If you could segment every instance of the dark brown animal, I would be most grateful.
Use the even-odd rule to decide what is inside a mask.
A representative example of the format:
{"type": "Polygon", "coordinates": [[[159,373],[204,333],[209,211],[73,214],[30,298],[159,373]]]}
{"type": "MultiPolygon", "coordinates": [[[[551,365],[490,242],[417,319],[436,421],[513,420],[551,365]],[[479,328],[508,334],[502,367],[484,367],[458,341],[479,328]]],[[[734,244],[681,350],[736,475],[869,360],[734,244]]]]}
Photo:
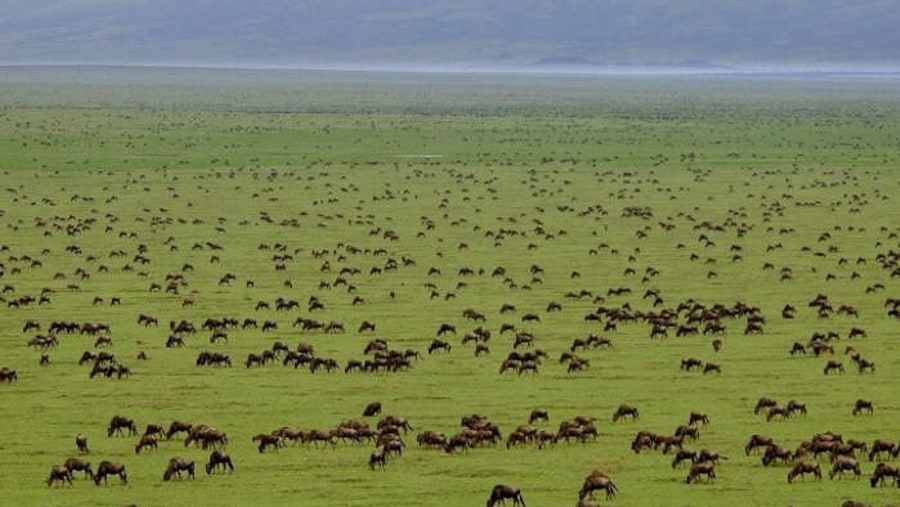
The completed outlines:
{"type": "Polygon", "coordinates": [[[609,500],[613,499],[618,491],[617,487],[609,476],[605,472],[598,470],[594,470],[591,474],[586,477],[579,492],[579,501],[583,501],[587,498],[594,499],[594,491],[602,490],[606,492],[606,498],[609,500]]]}
{"type": "Polygon", "coordinates": [[[129,437],[135,435],[138,433],[136,425],[133,420],[124,416],[116,415],[111,420],[107,431],[108,437],[112,437],[114,434],[121,435],[123,434],[122,430],[127,428],[129,437]]]}
{"type": "Polygon", "coordinates": [[[149,448],[153,448],[154,450],[158,450],[158,445],[157,440],[154,436],[145,434],[138,443],[135,447],[135,453],[140,454],[141,450],[149,448]]]}
{"type": "Polygon", "coordinates": [[[873,404],[871,400],[863,399],[858,399],[855,403],[852,415],[856,416],[866,412],[870,415],[874,414],[874,409],[873,404]]]}
{"type": "Polygon", "coordinates": [[[822,475],[821,468],[818,462],[801,461],[795,464],[792,469],[788,472],[787,476],[788,484],[792,483],[797,476],[800,476],[802,480],[806,474],[813,474],[817,480],[822,480],[822,475]]]}
{"type": "Polygon", "coordinates": [[[205,467],[206,473],[209,475],[220,468],[226,469],[232,472],[235,470],[231,459],[229,455],[219,450],[214,450],[210,455],[208,462],[205,467]]]}
{"type": "Polygon", "coordinates": [[[366,406],[362,415],[365,417],[371,417],[379,415],[382,411],[382,406],[380,402],[376,401],[370,403],[366,406]]]}
{"type": "Polygon", "coordinates": [[[843,477],[844,472],[848,471],[852,471],[857,478],[861,476],[861,470],[858,462],[855,458],[841,456],[835,460],[832,469],[829,474],[830,481],[832,480],[837,476],[843,477]]]}
{"type": "Polygon", "coordinates": [[[615,422],[626,417],[630,417],[633,421],[639,419],[639,412],[637,407],[631,405],[625,404],[621,404],[618,408],[612,417],[612,421],[615,422]]]}
{"type": "Polygon", "coordinates": [[[119,476],[121,484],[127,484],[127,475],[125,467],[123,464],[107,461],[102,461],[99,465],[97,471],[94,476],[94,481],[96,485],[100,485],[101,479],[106,485],[108,482],[108,476],[115,475],[119,476]]]}
{"type": "Polygon", "coordinates": [[[92,470],[89,462],[83,459],[73,457],[66,460],[63,466],[68,470],[70,474],[75,471],[80,471],[84,473],[85,477],[93,478],[94,474],[92,470]]]}
{"type": "Polygon", "coordinates": [[[884,463],[879,463],[876,467],[870,480],[870,484],[873,488],[878,485],[885,486],[885,478],[892,478],[896,486],[900,487],[900,469],[896,465],[884,463]]]}
{"type": "Polygon", "coordinates": [[[163,476],[163,481],[169,481],[176,474],[180,480],[181,477],[182,479],[181,472],[187,472],[189,479],[195,479],[195,464],[193,460],[178,457],[174,457],[169,460],[169,462],[163,476]]]}
{"type": "Polygon", "coordinates": [[[76,446],[79,451],[86,454],[89,453],[87,437],[82,434],[78,434],[75,440],[76,446]]]}
{"type": "Polygon", "coordinates": [[[529,424],[532,424],[539,420],[546,422],[549,422],[549,414],[547,410],[543,408],[539,408],[533,410],[530,415],[528,420],[529,424]]]}
{"type": "Polygon", "coordinates": [[[65,466],[61,466],[57,465],[52,467],[47,481],[48,487],[52,486],[54,482],[61,484],[67,483],[72,486],[72,474],[65,466]]]}
{"type": "Polygon", "coordinates": [[[525,502],[520,489],[516,487],[498,484],[493,488],[490,496],[487,501],[486,507],[494,507],[499,503],[505,503],[506,499],[511,499],[513,502],[513,506],[518,506],[525,507],[525,502]]]}
{"type": "Polygon", "coordinates": [[[715,462],[711,461],[704,461],[702,462],[697,462],[692,464],[689,474],[686,476],[685,483],[690,484],[697,481],[701,475],[705,475],[708,482],[716,478],[715,469],[715,462]]]}

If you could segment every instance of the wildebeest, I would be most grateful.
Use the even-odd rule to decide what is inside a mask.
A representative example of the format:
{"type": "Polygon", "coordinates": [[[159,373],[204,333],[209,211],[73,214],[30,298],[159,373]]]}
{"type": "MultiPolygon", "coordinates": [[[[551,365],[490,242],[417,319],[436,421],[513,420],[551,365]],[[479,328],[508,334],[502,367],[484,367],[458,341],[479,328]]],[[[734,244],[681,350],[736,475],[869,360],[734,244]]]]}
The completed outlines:
{"type": "Polygon", "coordinates": [[[0,369],[0,381],[12,382],[18,380],[18,378],[16,370],[5,366],[0,369]]]}
{"type": "Polygon", "coordinates": [[[829,360],[826,364],[824,370],[824,374],[827,375],[832,372],[836,372],[843,373],[845,369],[841,361],[835,360],[829,360]]]}
{"type": "Polygon", "coordinates": [[[701,360],[694,358],[683,358],[681,361],[681,367],[680,365],[681,370],[688,371],[692,371],[692,370],[701,368],[703,364],[701,360]]]}
{"type": "Polygon", "coordinates": [[[616,422],[620,419],[627,417],[631,417],[634,421],[635,420],[639,419],[639,413],[637,407],[631,405],[625,404],[621,404],[618,408],[612,417],[612,421],[616,422]]]}
{"type": "Polygon", "coordinates": [[[673,469],[679,466],[683,461],[689,461],[693,463],[697,461],[697,455],[696,451],[684,449],[680,449],[676,454],[672,461],[671,466],[673,469]]]}
{"type": "Polygon", "coordinates": [[[64,466],[57,465],[52,467],[47,481],[48,487],[52,486],[54,482],[61,484],[65,483],[72,484],[72,475],[70,471],[64,466]]]}
{"type": "Polygon", "coordinates": [[[136,425],[132,419],[120,415],[116,415],[111,420],[107,431],[108,437],[112,437],[113,434],[122,435],[122,430],[127,428],[129,437],[138,434],[136,425]]]}
{"type": "Polygon", "coordinates": [[[362,415],[365,417],[371,417],[380,414],[382,410],[382,406],[380,402],[376,401],[368,404],[365,408],[362,415]]]}
{"type": "Polygon", "coordinates": [[[89,453],[87,438],[84,434],[78,434],[75,440],[76,446],[79,451],[86,454],[89,453]]]}
{"type": "Polygon", "coordinates": [[[135,447],[135,453],[140,454],[141,450],[149,448],[153,448],[154,450],[158,450],[158,446],[157,439],[152,435],[145,434],[141,438],[137,445],[135,447]]]}
{"type": "Polygon", "coordinates": [[[787,480],[790,485],[797,476],[800,476],[802,480],[806,474],[813,474],[817,480],[821,480],[822,477],[821,468],[818,462],[801,461],[795,464],[791,470],[787,473],[787,480]]]}
{"type": "Polygon", "coordinates": [[[525,502],[520,489],[516,487],[498,484],[494,486],[486,505],[488,507],[493,507],[500,503],[505,503],[505,500],[512,499],[514,506],[520,506],[525,507],[525,502]]]}
{"type": "Polygon", "coordinates": [[[206,473],[211,474],[216,471],[221,467],[233,472],[234,468],[232,461],[229,455],[219,450],[214,450],[210,455],[208,462],[205,467],[206,473]]]}
{"type": "Polygon", "coordinates": [[[92,470],[89,462],[83,459],[73,457],[66,460],[63,466],[71,473],[75,471],[80,471],[84,472],[85,476],[93,479],[94,474],[92,470]]]}
{"type": "Polygon", "coordinates": [[[872,415],[874,411],[873,404],[871,400],[863,399],[858,399],[855,403],[854,407],[851,414],[855,416],[859,415],[865,411],[870,415],[872,415]]]}
{"type": "Polygon", "coordinates": [[[276,451],[282,446],[282,440],[280,436],[269,434],[257,434],[252,439],[253,442],[258,442],[258,450],[261,454],[269,447],[276,451]]]}
{"type": "Polygon", "coordinates": [[[416,440],[419,446],[428,447],[438,447],[443,448],[447,443],[447,439],[444,433],[428,430],[417,435],[416,440]]]}
{"type": "Polygon", "coordinates": [[[754,409],[754,414],[759,414],[766,410],[765,409],[777,406],[777,401],[771,398],[767,397],[761,397],[758,401],[754,409]]]}
{"type": "Polygon", "coordinates": [[[374,471],[377,464],[383,470],[386,464],[388,455],[384,448],[379,447],[371,453],[368,463],[370,470],[374,471]]]}
{"type": "Polygon", "coordinates": [[[618,489],[610,477],[604,472],[599,470],[595,470],[585,478],[579,493],[579,500],[582,501],[588,498],[594,498],[594,491],[601,490],[606,491],[606,497],[608,500],[614,498],[618,489]]]}
{"type": "Polygon", "coordinates": [[[535,422],[539,420],[546,422],[550,421],[549,420],[549,414],[547,410],[543,408],[537,408],[532,411],[530,415],[528,420],[529,424],[533,424],[535,422]]]}
{"type": "Polygon", "coordinates": [[[452,347],[451,347],[450,343],[440,340],[437,339],[433,340],[428,349],[428,353],[431,354],[438,350],[442,350],[446,352],[450,352],[452,347]]]}
{"type": "Polygon", "coordinates": [[[845,471],[852,471],[856,477],[862,476],[859,464],[857,460],[849,457],[841,456],[835,460],[832,469],[829,474],[829,477],[832,481],[836,475],[842,477],[845,471]]]}
{"type": "Polygon", "coordinates": [[[868,456],[870,462],[876,458],[881,459],[881,454],[886,453],[896,458],[896,457],[900,456],[900,445],[895,445],[894,441],[883,439],[876,439],[873,443],[868,456]]]}
{"type": "Polygon", "coordinates": [[[766,451],[761,459],[763,466],[768,466],[772,464],[777,460],[779,460],[783,463],[789,463],[794,459],[794,455],[790,449],[788,448],[775,445],[770,445],[766,447],[766,451]]]}
{"type": "Polygon", "coordinates": [[[188,423],[180,421],[173,421],[170,425],[168,430],[165,436],[167,440],[171,439],[175,434],[182,432],[190,432],[193,427],[192,423],[188,423]]]}
{"type": "Polygon", "coordinates": [[[689,473],[686,477],[685,482],[689,484],[696,482],[701,475],[705,475],[708,482],[716,478],[715,469],[715,461],[703,461],[693,463],[689,473]]]}
{"type": "Polygon", "coordinates": [[[709,416],[703,412],[692,411],[689,416],[688,425],[693,426],[698,423],[702,423],[706,427],[710,422],[709,416]]]}
{"type": "Polygon", "coordinates": [[[774,444],[774,441],[772,437],[757,434],[753,434],[745,447],[745,455],[749,455],[752,451],[756,450],[761,447],[766,447],[774,444]]]}
{"type": "Polygon", "coordinates": [[[108,483],[108,475],[115,475],[119,476],[121,484],[127,484],[127,475],[125,467],[123,464],[107,461],[102,461],[99,465],[97,471],[94,476],[94,483],[99,486],[102,479],[104,484],[108,483]]]}
{"type": "Polygon", "coordinates": [[[895,484],[900,488],[900,469],[896,465],[884,463],[878,463],[870,480],[870,484],[873,488],[878,485],[885,486],[885,478],[891,477],[895,484]]]}
{"type": "Polygon", "coordinates": [[[194,460],[177,457],[172,457],[169,461],[163,476],[163,481],[168,481],[175,475],[181,478],[181,472],[188,472],[188,478],[193,479],[195,478],[195,465],[194,460]]]}

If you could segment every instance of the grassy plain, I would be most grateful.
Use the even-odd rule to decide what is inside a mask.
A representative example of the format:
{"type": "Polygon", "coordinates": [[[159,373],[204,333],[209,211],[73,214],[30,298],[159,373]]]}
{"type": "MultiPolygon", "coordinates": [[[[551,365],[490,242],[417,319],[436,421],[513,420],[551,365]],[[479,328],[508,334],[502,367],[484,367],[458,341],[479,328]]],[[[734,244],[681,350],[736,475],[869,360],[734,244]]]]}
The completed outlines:
{"type": "Polygon", "coordinates": [[[13,286],[5,300],[53,289],[52,303],[0,310],[0,363],[19,370],[19,382],[0,386],[5,415],[0,437],[0,496],[18,505],[481,505],[496,482],[519,485],[529,505],[574,505],[583,477],[596,467],[610,471],[620,489],[616,505],[837,505],[849,497],[881,505],[898,499],[898,489],[868,487],[872,464],[863,463],[864,478],[787,484],[785,466],[765,468],[742,448],[753,433],[769,434],[790,448],[828,429],[859,440],[900,439],[898,320],[888,317],[884,299],[898,295],[896,281],[875,257],[898,248],[897,176],[900,112],[896,83],[771,81],[511,78],[420,78],[391,76],[371,82],[128,84],[4,83],[0,127],[3,284],[13,286]],[[537,406],[550,411],[550,429],[579,414],[595,415],[602,436],[595,442],[536,449],[478,448],[460,456],[416,448],[412,433],[405,453],[382,472],[365,468],[371,446],[339,445],[338,450],[291,447],[260,455],[249,437],[281,427],[329,428],[360,413],[372,400],[381,400],[387,413],[406,416],[416,428],[456,433],[461,415],[485,413],[508,434],[537,406]],[[449,354],[425,355],[410,371],[390,374],[314,374],[277,365],[247,370],[240,364],[245,356],[277,341],[312,343],[321,356],[360,360],[370,336],[355,332],[362,320],[377,322],[377,334],[396,348],[425,350],[444,321],[460,329],[449,354]],[[727,320],[722,351],[714,353],[706,336],[652,340],[645,322],[620,324],[614,333],[582,318],[599,307],[625,305],[648,313],[692,299],[707,305],[743,302],[760,308],[767,321],[763,335],[744,336],[744,320],[727,320]],[[160,480],[168,458],[180,455],[204,462],[208,452],[162,441],[159,452],[134,455],[135,438],[106,438],[105,427],[115,413],[135,418],[139,426],[187,419],[226,430],[236,473],[167,484],[160,480]],[[90,379],[78,360],[94,339],[65,335],[44,368],[21,328],[27,319],[110,323],[116,356],[135,371],[129,380],[90,379]],[[712,421],[692,448],[712,448],[727,456],[714,483],[688,486],[668,455],[632,453],[628,445],[638,429],[670,434],[694,409],[708,412],[712,421]],[[48,468],[75,454],[74,435],[88,435],[93,463],[107,458],[127,464],[130,483],[98,488],[79,478],[71,488],[46,488],[48,468]],[[231,330],[228,343],[209,344],[207,332],[188,337],[185,349],[166,349],[167,321],[225,316],[276,321],[277,331],[231,330]],[[498,328],[507,322],[532,332],[551,357],[536,375],[497,374],[513,343],[498,328]],[[791,344],[832,329],[842,336],[835,347],[848,372],[824,377],[824,358],[788,356],[791,344]],[[570,374],[555,360],[573,341],[593,333],[609,335],[616,349],[580,352],[592,362],[587,371],[570,374]],[[809,416],[768,423],[751,409],[761,395],[806,401],[809,416]],[[458,338],[478,325],[461,317],[467,307],[482,311],[493,334],[490,355],[478,358],[458,338]],[[854,325],[869,333],[852,345],[878,365],[875,374],[859,375],[842,352],[854,325]],[[860,316],[820,318],[806,305],[819,293],[858,309],[860,316]],[[302,333],[290,324],[298,316],[345,323],[345,334],[302,333]],[[179,295],[147,292],[187,262],[195,267],[179,295]],[[678,363],[687,355],[722,364],[721,376],[681,372],[678,363]],[[193,363],[201,349],[230,353],[234,368],[198,368],[193,363]],[[641,420],[612,424],[609,417],[621,402],[639,406],[641,420]],[[281,272],[261,245],[278,242],[294,255],[281,272]],[[347,266],[362,271],[346,277],[356,290],[319,288],[347,266]],[[300,300],[300,311],[254,310],[257,301],[300,300]],[[862,396],[875,402],[874,416],[851,417],[853,402],[862,396]],[[370,270],[406,256],[416,263],[372,276],[370,270]],[[140,312],[160,318],[161,328],[138,327],[140,312]],[[622,216],[632,206],[650,208],[651,219],[622,216]],[[327,309],[309,314],[304,303],[315,294],[327,309]],[[657,288],[665,304],[655,309],[643,293],[657,288]],[[799,308],[796,320],[781,319],[781,308],[789,303],[799,308]],[[144,266],[132,261],[143,243],[152,262],[144,266]],[[584,288],[604,302],[565,297],[584,288]],[[631,287],[630,296],[608,296],[608,288],[631,287]],[[66,235],[66,225],[89,225],[78,235],[66,235]],[[515,285],[490,275],[500,265],[515,285]],[[516,304],[517,313],[499,314],[503,303],[516,304]],[[217,283],[226,272],[237,276],[230,286],[217,283]],[[538,313],[541,322],[522,323],[525,313],[538,313]],[[551,300],[562,303],[562,312],[545,312],[551,300]],[[790,268],[794,280],[780,282],[781,268],[790,268]],[[533,281],[532,264],[545,271],[533,281]],[[660,273],[642,281],[649,267],[660,273]]]}

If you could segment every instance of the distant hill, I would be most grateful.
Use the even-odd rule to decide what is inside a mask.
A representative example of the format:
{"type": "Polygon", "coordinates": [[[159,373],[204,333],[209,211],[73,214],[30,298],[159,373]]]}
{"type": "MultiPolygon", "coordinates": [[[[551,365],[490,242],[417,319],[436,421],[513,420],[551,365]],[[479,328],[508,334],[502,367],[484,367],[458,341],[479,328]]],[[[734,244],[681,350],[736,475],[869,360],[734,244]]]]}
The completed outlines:
{"type": "Polygon", "coordinates": [[[152,63],[272,65],[429,63],[433,64],[528,65],[686,64],[699,67],[722,64],[835,64],[896,65],[900,60],[900,2],[889,0],[755,0],[361,0],[103,0],[0,0],[0,63],[152,63]]]}

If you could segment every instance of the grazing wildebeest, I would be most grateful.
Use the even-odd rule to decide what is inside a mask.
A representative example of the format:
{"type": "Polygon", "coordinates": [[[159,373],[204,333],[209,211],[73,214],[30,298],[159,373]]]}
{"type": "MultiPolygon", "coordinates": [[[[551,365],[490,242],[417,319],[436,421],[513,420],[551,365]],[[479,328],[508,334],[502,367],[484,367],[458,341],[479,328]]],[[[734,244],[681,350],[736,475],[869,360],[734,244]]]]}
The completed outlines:
{"type": "Polygon", "coordinates": [[[787,475],[787,479],[789,484],[799,475],[803,480],[806,474],[814,474],[817,480],[821,480],[822,476],[821,468],[818,462],[801,461],[795,464],[791,470],[787,475]]]}
{"type": "Polygon", "coordinates": [[[876,458],[881,459],[881,454],[886,453],[895,457],[900,456],[900,445],[895,445],[893,441],[884,439],[876,439],[873,443],[868,456],[870,462],[876,458]]]}
{"type": "Polygon", "coordinates": [[[135,447],[135,453],[140,454],[141,450],[149,448],[153,448],[154,450],[158,450],[158,446],[157,439],[152,435],[148,435],[144,434],[138,443],[135,447]]]}
{"type": "Polygon", "coordinates": [[[380,447],[371,453],[368,463],[370,470],[374,471],[377,464],[383,471],[386,464],[387,459],[388,455],[383,448],[380,447]]]}
{"type": "Polygon", "coordinates": [[[129,437],[135,435],[138,433],[136,425],[132,419],[118,415],[117,415],[112,418],[107,431],[108,437],[112,437],[114,433],[118,435],[123,435],[122,430],[127,428],[129,437]]]}
{"type": "Polygon", "coordinates": [[[715,470],[715,461],[703,461],[693,463],[689,473],[686,477],[685,481],[688,485],[698,480],[699,476],[704,475],[707,477],[707,483],[716,477],[715,470]]]}
{"type": "Polygon", "coordinates": [[[160,425],[154,424],[148,424],[145,429],[144,436],[155,436],[161,438],[165,436],[165,432],[164,428],[160,425]]]}
{"type": "Polygon", "coordinates": [[[829,474],[829,477],[832,481],[836,475],[840,476],[842,478],[845,471],[852,471],[856,477],[862,476],[859,464],[857,460],[849,457],[842,456],[837,458],[834,462],[832,469],[829,474]]]}
{"type": "Polygon", "coordinates": [[[767,421],[770,421],[777,416],[781,417],[782,420],[786,419],[790,417],[790,412],[784,407],[774,406],[769,408],[766,418],[767,421]]]}
{"type": "Polygon", "coordinates": [[[168,430],[165,436],[167,440],[171,439],[175,434],[182,432],[186,432],[190,433],[193,427],[192,423],[187,423],[180,421],[173,421],[170,425],[168,430]]]}
{"type": "Polygon", "coordinates": [[[499,484],[495,485],[487,502],[487,507],[494,507],[499,503],[505,504],[505,500],[512,499],[514,506],[520,506],[525,507],[525,503],[520,488],[499,484]]]}
{"type": "Polygon", "coordinates": [[[451,436],[445,445],[444,449],[448,454],[452,454],[456,449],[461,449],[467,453],[470,446],[469,440],[465,434],[462,433],[451,436]]]}
{"type": "Polygon", "coordinates": [[[428,353],[431,354],[438,350],[442,350],[450,353],[451,347],[450,343],[440,340],[436,339],[433,340],[428,349],[428,353]]]}
{"type": "Polygon", "coordinates": [[[63,466],[68,470],[70,474],[75,471],[80,471],[84,472],[85,476],[93,479],[94,475],[89,462],[83,459],[75,458],[74,457],[66,460],[63,466]]]}
{"type": "Polygon", "coordinates": [[[445,334],[450,333],[456,335],[456,326],[448,323],[444,323],[440,325],[438,330],[436,334],[439,337],[445,334]]]}
{"type": "Polygon", "coordinates": [[[699,431],[695,426],[680,425],[676,429],[673,436],[679,437],[683,437],[690,440],[697,440],[699,437],[699,431]]]}
{"type": "Polygon", "coordinates": [[[705,413],[701,412],[693,411],[690,414],[688,424],[690,426],[695,426],[698,422],[703,424],[703,426],[707,426],[710,422],[709,416],[705,413]]]}
{"type": "Polygon", "coordinates": [[[900,469],[896,465],[884,463],[878,463],[870,480],[870,484],[873,489],[877,485],[885,486],[885,478],[891,477],[895,484],[900,488],[900,469]]]}
{"type": "Polygon", "coordinates": [[[258,452],[263,453],[267,447],[271,447],[273,450],[277,451],[282,445],[282,440],[280,436],[269,434],[256,434],[252,439],[253,442],[259,442],[258,447],[258,452]]]}
{"type": "Polygon", "coordinates": [[[376,401],[370,403],[366,406],[362,415],[365,417],[370,417],[375,416],[380,414],[382,410],[382,406],[380,402],[376,401]]]}
{"type": "Polygon", "coordinates": [[[18,378],[16,370],[5,366],[0,369],[0,381],[12,382],[18,380],[18,378]]]}
{"type": "Polygon", "coordinates": [[[529,424],[532,424],[537,421],[540,420],[547,422],[549,421],[549,414],[547,410],[543,408],[537,408],[532,411],[529,417],[529,424]]]}
{"type": "Polygon", "coordinates": [[[856,360],[858,368],[859,373],[861,374],[867,371],[870,373],[874,373],[875,369],[875,362],[873,361],[862,358],[856,360]]]}
{"type": "Polygon", "coordinates": [[[78,434],[75,440],[76,446],[79,452],[85,453],[89,453],[87,438],[84,434],[78,434]]]}
{"type": "Polygon", "coordinates": [[[692,371],[692,370],[701,368],[703,364],[701,360],[694,358],[683,358],[681,361],[681,367],[680,365],[681,370],[688,371],[692,371]]]}
{"type": "Polygon", "coordinates": [[[794,357],[797,353],[798,354],[806,355],[806,348],[802,343],[798,342],[794,342],[790,351],[790,355],[794,357]]]}
{"type": "Polygon", "coordinates": [[[854,416],[859,415],[864,411],[871,415],[873,414],[874,410],[873,404],[871,400],[863,399],[858,399],[855,403],[852,413],[854,416]]]}
{"type": "Polygon", "coordinates": [[[777,460],[780,460],[784,464],[791,462],[794,458],[793,452],[788,448],[775,445],[770,445],[766,447],[766,451],[761,459],[763,466],[768,466],[772,464],[777,460]]]}
{"type": "Polygon", "coordinates": [[[715,372],[717,373],[721,373],[721,366],[715,363],[706,363],[703,369],[703,373],[704,375],[715,372]]]}
{"type": "Polygon", "coordinates": [[[632,418],[633,421],[639,419],[639,413],[637,407],[631,405],[623,404],[618,407],[618,408],[612,417],[612,421],[615,422],[627,416],[632,418]]]}
{"type": "Polygon", "coordinates": [[[751,436],[751,437],[745,447],[745,455],[749,455],[752,451],[756,450],[761,447],[765,447],[769,446],[774,445],[774,441],[772,437],[755,434],[751,436]]]}
{"type": "Polygon", "coordinates": [[[72,484],[72,475],[70,471],[64,466],[57,465],[52,467],[47,481],[48,487],[52,486],[54,482],[61,484],[65,483],[72,484]]]}
{"type": "Polygon", "coordinates": [[[177,457],[173,457],[169,461],[163,476],[163,481],[169,481],[172,477],[172,476],[177,474],[180,479],[181,477],[181,472],[186,471],[188,474],[188,478],[193,479],[195,478],[195,465],[194,460],[177,457]]]}
{"type": "Polygon", "coordinates": [[[777,401],[771,398],[767,397],[761,397],[758,401],[754,409],[754,414],[759,414],[765,410],[765,409],[777,406],[777,401]]]}
{"type": "Polygon", "coordinates": [[[824,374],[827,375],[832,372],[836,372],[843,373],[844,369],[842,362],[838,360],[829,360],[826,365],[824,369],[824,374]]]}
{"type": "Polygon", "coordinates": [[[873,507],[872,504],[867,503],[860,501],[856,501],[848,499],[841,503],[841,507],[873,507]]]}
{"type": "Polygon", "coordinates": [[[94,481],[96,485],[100,485],[101,479],[106,485],[108,482],[108,475],[115,475],[119,476],[121,484],[127,484],[127,475],[125,467],[123,464],[106,461],[102,461],[99,465],[96,473],[94,477],[94,481]]]}
{"type": "Polygon", "coordinates": [[[609,476],[604,472],[599,470],[595,470],[586,477],[579,492],[579,500],[582,501],[588,498],[593,499],[595,491],[602,490],[606,492],[606,498],[609,500],[615,497],[618,489],[609,476]]]}
{"type": "Polygon", "coordinates": [[[697,455],[696,451],[688,450],[684,449],[680,449],[676,454],[673,460],[671,465],[673,469],[677,467],[684,461],[697,462],[697,455]]]}
{"type": "Polygon", "coordinates": [[[447,439],[444,433],[428,430],[427,430],[417,436],[416,440],[419,446],[428,447],[438,447],[443,448],[447,443],[447,439]]]}
{"type": "Polygon", "coordinates": [[[229,455],[219,450],[214,450],[210,455],[208,462],[205,467],[206,473],[211,474],[215,471],[217,471],[219,467],[234,472],[234,467],[232,461],[229,455]]]}

